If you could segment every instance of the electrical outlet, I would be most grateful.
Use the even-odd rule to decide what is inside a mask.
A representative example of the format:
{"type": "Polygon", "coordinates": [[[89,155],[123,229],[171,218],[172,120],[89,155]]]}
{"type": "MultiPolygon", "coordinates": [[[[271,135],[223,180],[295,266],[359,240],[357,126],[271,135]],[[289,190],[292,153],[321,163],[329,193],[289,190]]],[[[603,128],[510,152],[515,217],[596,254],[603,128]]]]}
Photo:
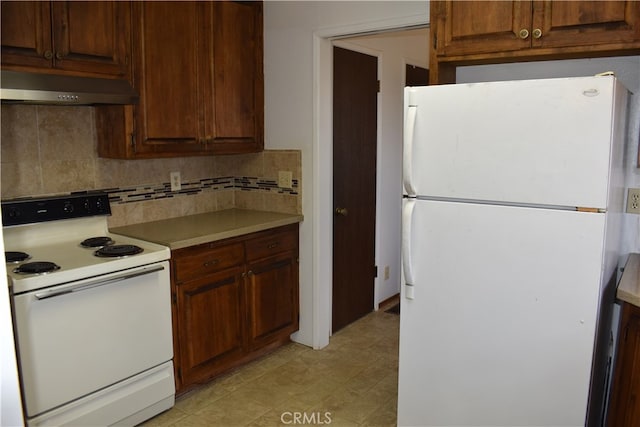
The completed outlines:
{"type": "Polygon", "coordinates": [[[279,171],[278,174],[278,187],[282,188],[291,189],[292,187],[292,172],[290,171],[279,171]]]}
{"type": "Polygon", "coordinates": [[[640,188],[629,188],[628,191],[627,202],[627,206],[626,213],[640,214],[640,188]]]}
{"type": "Polygon", "coordinates": [[[389,266],[385,266],[384,271],[384,280],[389,280],[390,276],[390,268],[389,266]]]}
{"type": "Polygon", "coordinates": [[[170,172],[170,177],[171,191],[179,191],[181,188],[181,176],[180,172],[170,172]]]}

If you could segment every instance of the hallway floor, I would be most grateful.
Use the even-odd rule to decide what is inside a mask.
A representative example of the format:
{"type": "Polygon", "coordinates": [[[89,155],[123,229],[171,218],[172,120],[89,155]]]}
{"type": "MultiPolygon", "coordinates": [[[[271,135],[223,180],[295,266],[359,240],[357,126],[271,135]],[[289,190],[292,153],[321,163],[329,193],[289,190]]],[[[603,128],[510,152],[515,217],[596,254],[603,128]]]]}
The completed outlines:
{"type": "Polygon", "coordinates": [[[396,426],[399,315],[386,313],[382,309],[366,316],[334,334],[328,346],[321,350],[313,350],[300,344],[292,343],[248,365],[238,369],[178,398],[172,409],[146,422],[144,427],[167,426],[277,426],[288,425],[377,426],[396,426]]]}

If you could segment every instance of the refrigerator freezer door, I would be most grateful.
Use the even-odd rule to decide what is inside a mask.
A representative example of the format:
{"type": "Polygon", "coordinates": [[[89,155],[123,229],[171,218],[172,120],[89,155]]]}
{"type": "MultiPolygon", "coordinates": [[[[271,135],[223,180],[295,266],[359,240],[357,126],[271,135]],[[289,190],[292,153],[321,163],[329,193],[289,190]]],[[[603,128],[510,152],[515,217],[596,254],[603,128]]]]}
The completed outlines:
{"type": "Polygon", "coordinates": [[[433,86],[421,88],[407,88],[405,95],[405,126],[410,122],[411,104],[417,106],[410,160],[405,155],[405,170],[411,170],[411,178],[405,177],[405,191],[425,196],[561,206],[606,208],[614,98],[622,93],[614,77],[582,77],[576,78],[517,81],[433,86]],[[411,181],[412,191],[406,188],[407,179],[411,181]]]}
{"type": "Polygon", "coordinates": [[[412,236],[406,244],[411,245],[414,300],[405,298],[406,286],[402,288],[400,340],[398,425],[407,426],[584,426],[587,407],[598,308],[605,214],[504,206],[417,200],[411,216],[412,236]]]}

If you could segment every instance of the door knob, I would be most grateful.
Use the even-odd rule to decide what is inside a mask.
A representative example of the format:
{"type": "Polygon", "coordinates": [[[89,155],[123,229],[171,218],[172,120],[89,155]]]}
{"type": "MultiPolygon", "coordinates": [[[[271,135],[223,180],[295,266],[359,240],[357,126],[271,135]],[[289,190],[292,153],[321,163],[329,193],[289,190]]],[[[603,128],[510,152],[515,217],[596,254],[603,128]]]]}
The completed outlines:
{"type": "Polygon", "coordinates": [[[345,216],[347,216],[348,212],[349,211],[345,208],[344,208],[339,207],[335,209],[335,213],[338,215],[345,216]]]}

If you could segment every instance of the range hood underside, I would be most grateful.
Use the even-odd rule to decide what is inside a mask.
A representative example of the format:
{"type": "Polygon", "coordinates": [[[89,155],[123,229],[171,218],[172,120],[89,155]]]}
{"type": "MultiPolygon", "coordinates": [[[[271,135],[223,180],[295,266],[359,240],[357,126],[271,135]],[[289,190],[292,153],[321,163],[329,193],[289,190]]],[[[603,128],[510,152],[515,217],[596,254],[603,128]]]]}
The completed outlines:
{"type": "Polygon", "coordinates": [[[121,79],[109,79],[20,72],[2,70],[0,74],[0,98],[3,103],[19,103],[59,105],[130,104],[137,104],[139,96],[128,81],[121,79]]]}

